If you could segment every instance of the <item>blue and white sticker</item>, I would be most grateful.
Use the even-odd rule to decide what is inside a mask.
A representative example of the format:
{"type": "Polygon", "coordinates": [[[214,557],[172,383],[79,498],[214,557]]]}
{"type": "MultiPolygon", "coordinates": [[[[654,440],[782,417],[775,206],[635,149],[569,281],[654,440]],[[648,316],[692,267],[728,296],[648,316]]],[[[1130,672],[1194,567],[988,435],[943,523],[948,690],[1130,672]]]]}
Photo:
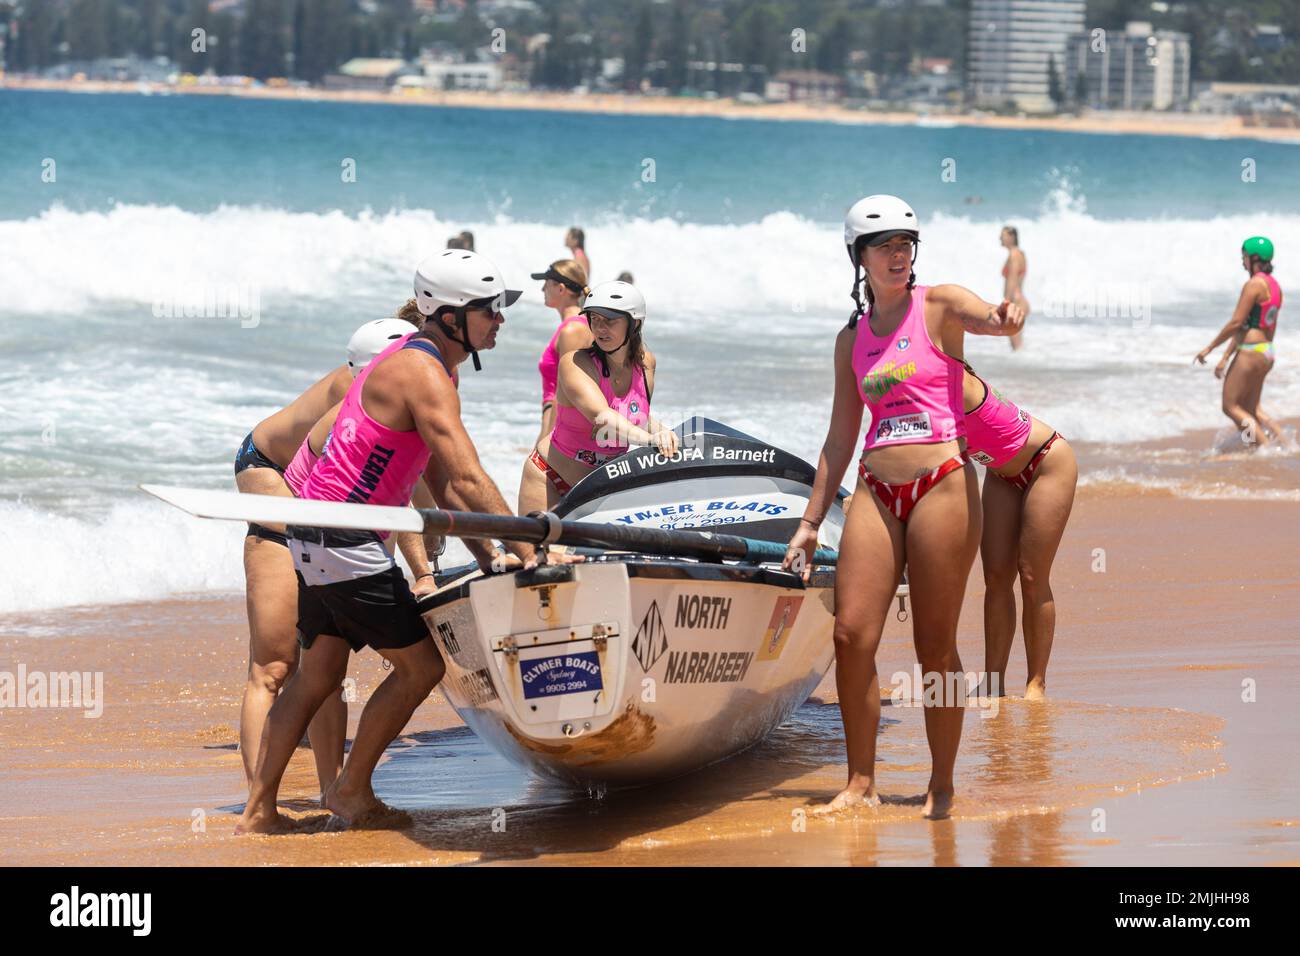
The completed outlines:
{"type": "Polygon", "coordinates": [[[600,691],[603,687],[601,669],[597,652],[587,651],[521,660],[519,664],[525,700],[577,693],[600,691]]]}
{"type": "Polygon", "coordinates": [[[897,350],[904,351],[910,346],[910,338],[906,336],[902,336],[896,343],[897,350]]]}

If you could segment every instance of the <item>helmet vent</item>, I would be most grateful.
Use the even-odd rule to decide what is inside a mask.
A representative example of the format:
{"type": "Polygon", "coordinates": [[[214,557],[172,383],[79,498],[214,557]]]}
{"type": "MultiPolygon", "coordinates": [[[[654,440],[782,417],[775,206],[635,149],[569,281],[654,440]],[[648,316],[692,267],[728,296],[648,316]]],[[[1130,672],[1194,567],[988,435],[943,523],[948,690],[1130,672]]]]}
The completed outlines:
{"type": "Polygon", "coordinates": [[[486,282],[490,282],[494,281],[494,276],[484,276],[480,281],[486,282]]]}
{"type": "Polygon", "coordinates": [[[876,213],[869,213],[866,218],[875,219],[880,218],[880,214],[876,213]]]}
{"type": "Polygon", "coordinates": [[[615,293],[610,295],[611,300],[612,299],[621,299],[624,297],[620,294],[615,293]]]}

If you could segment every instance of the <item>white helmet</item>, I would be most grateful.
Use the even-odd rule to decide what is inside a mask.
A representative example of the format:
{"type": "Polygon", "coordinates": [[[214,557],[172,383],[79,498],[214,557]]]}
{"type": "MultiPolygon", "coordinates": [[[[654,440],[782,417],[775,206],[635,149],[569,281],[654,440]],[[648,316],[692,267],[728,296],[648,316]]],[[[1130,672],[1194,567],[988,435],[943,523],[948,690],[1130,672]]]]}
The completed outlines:
{"type": "Polygon", "coordinates": [[[440,316],[435,318],[442,331],[465,349],[472,359],[476,371],[482,370],[476,348],[469,341],[465,311],[466,306],[477,305],[498,313],[518,300],[522,291],[507,289],[499,269],[483,255],[470,250],[448,249],[422,260],[417,268],[414,278],[414,291],[419,312],[432,317],[440,307],[452,307],[456,313],[454,323],[449,324],[440,316]]]}
{"type": "Polygon", "coordinates": [[[354,377],[396,339],[415,331],[411,323],[404,320],[393,318],[387,318],[368,322],[359,327],[350,338],[347,348],[347,364],[354,377]]]}
{"type": "Polygon", "coordinates": [[[459,308],[480,300],[495,300],[484,305],[496,311],[513,304],[521,295],[520,291],[506,289],[500,270],[483,255],[470,250],[448,249],[420,261],[414,276],[414,291],[418,308],[423,315],[430,316],[439,308],[445,306],[459,308]]]}
{"type": "Polygon", "coordinates": [[[583,306],[583,312],[594,311],[607,317],[612,313],[626,315],[634,321],[643,323],[646,317],[646,303],[643,294],[631,284],[623,281],[608,281],[598,285],[592,289],[583,306]]]}
{"type": "Polygon", "coordinates": [[[855,248],[859,239],[867,236],[883,240],[897,234],[909,234],[915,241],[919,241],[919,225],[915,213],[904,201],[895,196],[880,194],[866,197],[855,203],[847,212],[844,222],[844,240],[850,257],[856,267],[859,263],[855,248]]]}

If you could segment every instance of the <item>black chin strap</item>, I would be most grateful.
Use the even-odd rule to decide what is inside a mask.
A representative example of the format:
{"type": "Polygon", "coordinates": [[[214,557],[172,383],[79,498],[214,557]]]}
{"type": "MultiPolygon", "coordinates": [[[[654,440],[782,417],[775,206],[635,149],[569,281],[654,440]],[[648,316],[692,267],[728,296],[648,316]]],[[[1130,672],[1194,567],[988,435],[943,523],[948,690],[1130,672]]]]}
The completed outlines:
{"type": "Polygon", "coordinates": [[[475,347],[470,343],[468,333],[466,307],[455,307],[456,322],[453,328],[446,324],[441,316],[436,316],[435,320],[446,336],[464,348],[472,360],[475,372],[482,371],[482,366],[475,347]]]}

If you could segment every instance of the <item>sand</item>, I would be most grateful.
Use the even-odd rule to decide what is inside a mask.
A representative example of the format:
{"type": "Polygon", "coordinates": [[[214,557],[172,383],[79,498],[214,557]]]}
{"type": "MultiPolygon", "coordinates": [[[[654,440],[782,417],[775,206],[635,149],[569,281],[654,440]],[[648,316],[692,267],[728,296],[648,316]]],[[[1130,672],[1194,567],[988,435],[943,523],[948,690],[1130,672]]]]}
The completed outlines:
{"type": "Polygon", "coordinates": [[[555,111],[639,115],[703,116],[720,118],[896,125],[969,126],[993,129],[1046,130],[1061,132],[1188,136],[1211,139],[1240,138],[1300,143],[1300,128],[1251,126],[1245,118],[1233,115],[1139,111],[1089,112],[1079,116],[999,116],[988,114],[937,114],[932,116],[911,112],[885,112],[851,109],[839,105],[807,102],[743,104],[729,98],[706,99],[618,94],[583,94],[537,91],[506,92],[402,90],[380,91],[301,89],[288,87],[199,85],[195,83],[166,84],[131,82],[28,79],[11,76],[0,78],[0,89],[96,93],[211,95],[261,99],[372,103],[460,108],[555,111]]]}
{"type": "MultiPolygon", "coordinates": [[[[376,772],[380,798],[413,811],[416,825],[404,831],[318,832],[276,837],[237,837],[232,833],[245,790],[236,740],[246,636],[241,595],[222,595],[158,603],[72,609],[0,619],[0,669],[103,671],[105,705],[96,719],[72,709],[0,708],[0,864],[181,865],[529,863],[575,865],[742,864],[999,864],[1206,865],[1300,863],[1300,769],[1292,758],[1300,719],[1298,632],[1300,617],[1300,503],[1204,500],[1083,491],[1053,575],[1059,623],[1046,703],[1023,701],[1024,651],[1013,653],[1009,698],[995,717],[967,714],[953,820],[930,824],[917,818],[928,767],[920,709],[886,706],[880,738],[882,808],[823,820],[807,814],[842,782],[844,756],[832,673],[790,723],[745,755],[664,786],[622,793],[574,794],[531,779],[480,744],[437,692],[424,703],[376,772]]],[[[308,751],[298,751],[281,794],[288,811],[319,831],[326,817],[310,805],[317,792],[308,751]]],[[[973,574],[959,631],[966,669],[982,667],[981,583],[973,574]]],[[[913,666],[909,625],[890,620],[879,656],[882,684],[913,666]]],[[[369,651],[350,667],[362,702],[384,673],[369,651]]],[[[354,732],[361,705],[353,704],[349,732],[354,732]]]]}

